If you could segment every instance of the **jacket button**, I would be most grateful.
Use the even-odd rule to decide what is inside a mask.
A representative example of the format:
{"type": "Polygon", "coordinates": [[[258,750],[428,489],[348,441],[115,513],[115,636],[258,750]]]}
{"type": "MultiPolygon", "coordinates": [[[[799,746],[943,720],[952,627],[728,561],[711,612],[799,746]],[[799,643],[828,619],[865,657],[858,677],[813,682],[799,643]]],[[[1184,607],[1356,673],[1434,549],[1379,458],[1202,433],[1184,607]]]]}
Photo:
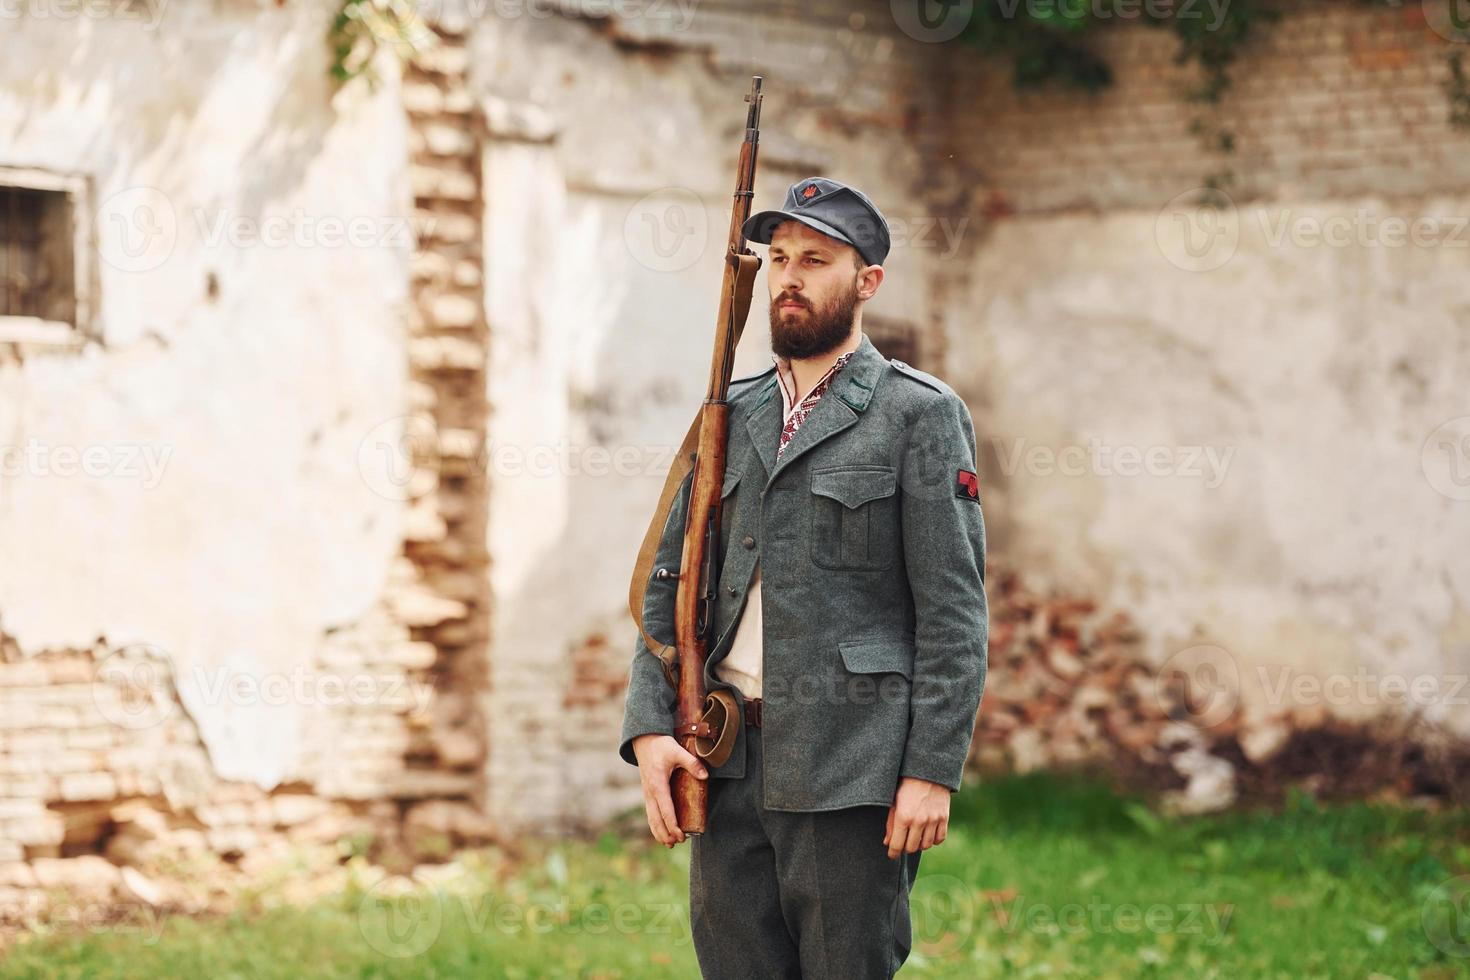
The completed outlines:
{"type": "Polygon", "coordinates": [[[727,586],[727,592],[730,596],[734,596],[738,595],[738,589],[733,586],[727,586]]]}
{"type": "Polygon", "coordinates": [[[755,540],[753,536],[747,535],[743,537],[742,542],[743,546],[747,549],[753,549],[755,545],[755,540]]]}

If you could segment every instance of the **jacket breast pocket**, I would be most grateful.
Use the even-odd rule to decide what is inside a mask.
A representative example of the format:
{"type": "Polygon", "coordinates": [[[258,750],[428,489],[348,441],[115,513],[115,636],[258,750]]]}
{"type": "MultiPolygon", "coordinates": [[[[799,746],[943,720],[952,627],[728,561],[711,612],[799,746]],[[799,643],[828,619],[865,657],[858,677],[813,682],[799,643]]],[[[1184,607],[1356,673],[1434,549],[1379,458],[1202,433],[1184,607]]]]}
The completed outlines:
{"type": "Polygon", "coordinates": [[[897,471],[890,467],[864,465],[815,469],[811,475],[811,561],[821,567],[838,570],[880,570],[892,565],[898,542],[897,471]]]}

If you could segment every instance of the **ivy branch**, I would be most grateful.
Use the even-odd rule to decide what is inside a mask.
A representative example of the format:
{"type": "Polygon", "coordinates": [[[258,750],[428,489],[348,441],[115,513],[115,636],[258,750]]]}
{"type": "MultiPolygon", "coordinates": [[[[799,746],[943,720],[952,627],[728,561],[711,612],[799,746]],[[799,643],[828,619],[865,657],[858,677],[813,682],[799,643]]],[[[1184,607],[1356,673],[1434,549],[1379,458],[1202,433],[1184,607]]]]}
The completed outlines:
{"type": "Polygon", "coordinates": [[[379,78],[373,66],[379,51],[389,47],[404,61],[438,43],[433,31],[419,14],[417,0],[341,0],[341,4],[329,27],[328,39],[332,57],[329,75],[341,86],[361,76],[373,88],[379,78]]]}
{"type": "MultiPolygon", "coordinates": [[[[1179,43],[1174,63],[1200,65],[1202,80],[1181,94],[1186,102],[1199,107],[1189,124],[1189,131],[1199,137],[1207,151],[1228,155],[1235,151],[1235,134],[1217,123],[1218,109],[1231,84],[1230,70],[1240,53],[1262,28],[1281,19],[1281,12],[1265,0],[1232,0],[1212,11],[1194,0],[1054,0],[977,0],[973,15],[961,37],[982,52],[1012,59],[1012,84],[1020,90],[1051,84],[1095,93],[1113,84],[1113,70],[1090,46],[1097,32],[1115,25],[1141,21],[1154,28],[1172,30],[1179,43]]],[[[1450,106],[1450,122],[1457,127],[1470,128],[1470,84],[1458,52],[1449,56],[1450,72],[1445,87],[1450,106]]],[[[1205,179],[1206,186],[1218,188],[1235,178],[1228,168],[1205,179]]],[[[1359,0],[1367,6],[1397,8],[1404,0],[1359,0]]]]}

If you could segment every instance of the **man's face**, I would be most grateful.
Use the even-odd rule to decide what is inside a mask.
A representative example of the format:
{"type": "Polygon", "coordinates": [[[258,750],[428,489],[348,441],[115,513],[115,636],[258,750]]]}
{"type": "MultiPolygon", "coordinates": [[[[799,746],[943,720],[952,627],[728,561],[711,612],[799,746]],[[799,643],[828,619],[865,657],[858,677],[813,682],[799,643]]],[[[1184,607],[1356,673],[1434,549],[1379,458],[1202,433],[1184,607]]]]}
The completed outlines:
{"type": "Polygon", "coordinates": [[[805,358],[818,356],[834,349],[849,337],[860,296],[859,283],[864,264],[855,249],[794,220],[786,220],[774,230],[769,250],[770,326],[773,353],[785,358],[805,358]]]}

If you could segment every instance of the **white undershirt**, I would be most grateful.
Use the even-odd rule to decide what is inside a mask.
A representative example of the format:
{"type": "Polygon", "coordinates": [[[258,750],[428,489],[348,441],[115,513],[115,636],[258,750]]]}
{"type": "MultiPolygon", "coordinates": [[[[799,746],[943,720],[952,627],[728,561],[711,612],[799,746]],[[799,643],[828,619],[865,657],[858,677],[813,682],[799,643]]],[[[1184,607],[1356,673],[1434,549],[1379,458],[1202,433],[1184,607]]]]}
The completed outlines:
{"type": "MultiPolygon", "coordinates": [[[[735,633],[729,653],[714,668],[715,677],[733,685],[747,698],[761,698],[763,665],[763,618],[761,598],[761,568],[757,563],[743,611],[735,633]]],[[[795,379],[789,368],[789,362],[774,355],[783,399],[783,427],[800,401],[793,396],[796,389],[795,379]]],[[[825,375],[809,389],[808,394],[826,379],[825,375]]],[[[825,399],[831,387],[820,396],[825,399]]]]}

